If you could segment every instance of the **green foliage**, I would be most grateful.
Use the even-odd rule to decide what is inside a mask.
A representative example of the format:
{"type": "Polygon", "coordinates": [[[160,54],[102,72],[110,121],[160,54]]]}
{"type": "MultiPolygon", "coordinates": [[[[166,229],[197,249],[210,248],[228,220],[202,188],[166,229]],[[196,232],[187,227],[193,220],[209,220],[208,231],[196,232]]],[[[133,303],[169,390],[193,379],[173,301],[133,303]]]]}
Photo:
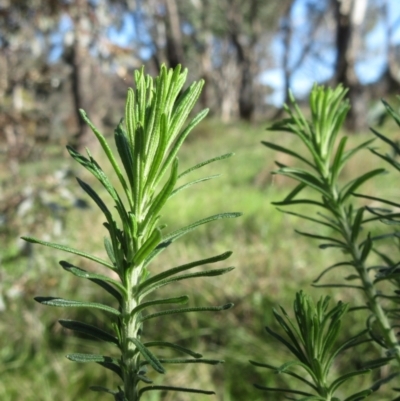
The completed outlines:
{"type": "MultiPolygon", "coordinates": [[[[292,353],[296,360],[285,363],[279,367],[266,363],[250,361],[253,365],[273,370],[278,374],[286,374],[296,379],[300,386],[306,387],[307,391],[299,390],[267,387],[255,384],[256,388],[270,392],[283,392],[303,396],[300,400],[338,401],[337,393],[339,388],[345,384],[349,387],[347,382],[356,376],[368,373],[369,369],[362,369],[344,374],[333,380],[331,376],[332,365],[336,360],[338,354],[358,344],[363,332],[340,345],[336,343],[342,324],[342,320],[348,309],[348,305],[341,302],[328,311],[330,299],[329,295],[321,298],[315,306],[310,297],[306,296],[303,292],[298,292],[294,302],[295,323],[281,306],[281,314],[274,309],[274,315],[285,335],[283,336],[266,326],[267,332],[281,343],[292,353]],[[296,368],[300,368],[301,372],[296,372],[296,368]]],[[[343,401],[362,400],[373,392],[373,387],[355,393],[346,397],[343,401]]]]}
{"type": "MultiPolygon", "coordinates": [[[[399,309],[388,306],[385,300],[390,299],[398,303],[398,292],[394,295],[388,295],[377,285],[382,281],[387,280],[397,282],[399,264],[377,249],[377,243],[385,238],[398,237],[398,232],[375,236],[366,230],[367,224],[380,219],[389,224],[396,224],[400,213],[367,206],[357,207],[353,201],[353,196],[359,196],[392,206],[399,207],[397,203],[376,197],[355,194],[364,183],[385,172],[381,167],[364,173],[343,184],[339,179],[341,172],[350,159],[359,151],[368,147],[374,140],[368,140],[350,150],[346,149],[347,137],[337,138],[349,108],[348,102],[344,100],[347,91],[340,86],[334,89],[315,86],[310,95],[311,120],[307,120],[291,94],[290,98],[292,107],[284,106],[290,117],[271,125],[271,131],[285,131],[295,135],[305,147],[307,152],[305,156],[292,149],[280,146],[270,142],[262,142],[265,146],[284,153],[300,161],[305,167],[289,167],[276,161],[279,168],[275,173],[289,177],[297,181],[298,185],[280,202],[273,203],[280,206],[304,205],[317,207],[321,210],[316,216],[298,213],[284,209],[283,212],[309,221],[319,226],[318,232],[295,231],[302,235],[320,242],[319,248],[324,249],[330,248],[339,249],[345,258],[327,267],[314,282],[316,287],[346,288],[363,292],[365,305],[354,307],[354,311],[366,310],[370,312],[367,322],[367,331],[372,339],[386,350],[384,357],[370,362],[365,366],[373,368],[380,367],[395,359],[400,366],[400,348],[395,330],[395,323],[399,315],[399,309]],[[334,282],[319,284],[320,279],[338,268],[352,268],[351,273],[346,272],[343,283],[334,282]],[[373,253],[377,253],[386,265],[367,265],[373,253]],[[299,195],[307,188],[316,193],[317,197],[305,196],[299,199],[299,195]],[[378,272],[374,279],[371,272],[378,272]]],[[[281,341],[297,357],[298,361],[284,365],[278,370],[286,373],[286,367],[296,364],[304,368],[312,378],[314,384],[305,382],[317,392],[317,396],[295,390],[272,389],[304,395],[306,399],[331,400],[338,386],[332,384],[328,387],[326,375],[332,363],[332,359],[325,360],[325,347],[321,347],[320,338],[328,339],[337,335],[336,329],[331,333],[324,334],[323,320],[319,321],[312,318],[313,314],[319,316],[324,301],[320,301],[316,310],[299,294],[295,304],[296,319],[301,330],[297,332],[292,323],[288,326],[276,312],[275,316],[290,338],[289,342],[267,328],[270,333],[281,341]],[[303,344],[305,353],[298,347],[297,336],[303,344]],[[314,311],[309,316],[308,310],[314,311]]],[[[346,398],[348,400],[364,399],[376,386],[370,389],[346,398]]],[[[397,162],[390,156],[381,154],[374,149],[370,150],[397,168],[397,162]]],[[[365,372],[361,370],[344,376],[333,383],[343,384],[348,378],[365,372]]],[[[377,136],[390,144],[396,153],[399,147],[386,137],[374,131],[377,136]]],[[[385,103],[388,113],[399,123],[400,117],[385,103]]],[[[382,382],[390,380],[398,374],[394,373],[384,378],[382,382]]],[[[264,365],[272,369],[273,365],[264,365]]],[[[329,340],[327,346],[331,345],[329,340]]]]}
{"type": "Polygon", "coordinates": [[[61,320],[62,326],[79,333],[84,333],[117,346],[120,351],[112,355],[78,353],[66,355],[68,359],[79,363],[95,362],[117,374],[122,382],[117,391],[94,385],[91,390],[113,394],[116,400],[137,401],[144,392],[158,390],[172,390],[194,393],[213,394],[207,390],[165,385],[152,385],[152,381],[147,375],[148,367],[161,374],[165,373],[165,364],[216,364],[223,361],[203,358],[200,354],[174,343],[152,341],[144,342],[142,338],[144,322],[162,316],[172,319],[175,314],[184,314],[192,312],[215,312],[232,308],[231,303],[220,306],[188,307],[177,307],[152,310],[154,306],[186,305],[190,299],[185,295],[162,298],[157,297],[147,300],[156,290],[172,283],[192,278],[218,276],[229,272],[232,268],[209,269],[192,271],[197,267],[222,261],[230,257],[230,252],[178,266],[157,273],[150,268],[152,260],[179,238],[204,224],[221,219],[238,217],[240,213],[225,213],[213,215],[164,235],[165,225],[160,223],[161,213],[167,201],[179,191],[203,180],[196,180],[175,188],[180,178],[205,165],[231,156],[231,154],[215,157],[199,164],[179,174],[177,154],[182,144],[191,131],[207,115],[207,110],[202,111],[183,127],[201,92],[203,82],[194,83],[181,93],[187,73],[178,66],[173,70],[162,69],[159,77],[154,80],[142,70],[135,72],[136,90],[129,89],[126,103],[125,118],[116,128],[114,136],[120,163],[115,156],[106,140],[81,110],[81,115],[95,134],[122,190],[118,190],[114,179],[108,177],[88,150],[86,157],[68,147],[70,155],[91,173],[102,185],[113,203],[114,209],[109,208],[105,199],[87,183],[78,178],[78,183],[100,209],[106,220],[104,225],[108,232],[104,245],[109,260],[102,259],[83,251],[25,236],[26,241],[43,245],[88,259],[109,269],[118,279],[100,274],[88,272],[65,261],[60,262],[63,269],[77,277],[87,279],[99,286],[114,298],[117,307],[95,302],[76,301],[54,297],[35,297],[39,303],[56,307],[93,308],[108,312],[112,319],[108,324],[109,332],[81,321],[61,320]],[[165,347],[180,354],[185,353],[189,358],[159,357],[151,348],[165,347]]]}

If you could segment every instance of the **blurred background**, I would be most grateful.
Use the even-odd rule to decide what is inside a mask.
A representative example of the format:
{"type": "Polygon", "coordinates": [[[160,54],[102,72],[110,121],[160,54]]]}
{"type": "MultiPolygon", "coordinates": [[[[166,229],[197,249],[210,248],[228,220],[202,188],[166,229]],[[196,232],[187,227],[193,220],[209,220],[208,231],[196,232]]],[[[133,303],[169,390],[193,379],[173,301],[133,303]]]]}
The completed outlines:
{"type": "MultiPolygon", "coordinates": [[[[218,400],[265,399],[265,395],[254,390],[251,383],[291,385],[285,378],[257,370],[248,364],[248,359],[285,362],[285,356],[264,333],[264,324],[273,324],[271,308],[279,302],[289,309],[296,290],[309,284],[335,254],[323,253],[292,232],[299,220],[279,214],[269,203],[282,197],[292,187],[289,181],[271,177],[275,157],[285,160],[258,144],[265,139],[290,146],[293,139],[264,132],[270,121],[281,116],[289,87],[300,100],[306,98],[314,82],[348,87],[352,107],[346,127],[352,138],[354,145],[364,139],[370,125],[383,125],[385,117],[379,98],[392,98],[400,90],[400,2],[396,0],[91,0],[0,0],[0,396],[2,400],[96,400],[98,395],[86,389],[92,384],[116,385],[113,376],[99,367],[72,364],[62,356],[70,352],[98,352],[100,345],[92,340],[82,347],[80,339],[59,328],[58,318],[77,318],[106,327],[102,315],[92,311],[66,311],[36,305],[32,298],[37,295],[82,299],[102,300],[96,288],[64,273],[57,262],[66,255],[21,242],[20,235],[32,235],[102,255],[102,218],[75,183],[75,175],[94,181],[70,161],[64,149],[67,143],[81,150],[88,146],[102,160],[91,133],[76,112],[81,107],[104,133],[109,136],[123,115],[126,89],[133,84],[133,71],[144,65],[148,73],[155,76],[163,63],[171,67],[181,64],[189,70],[189,81],[204,79],[206,83],[197,108],[210,107],[210,117],[196,129],[183,148],[180,160],[183,169],[219,153],[236,152],[236,157],[205,169],[204,174],[224,173],[219,181],[211,182],[173,199],[164,219],[172,230],[211,214],[226,211],[243,211],[244,218],[204,227],[165,253],[154,269],[205,257],[234,248],[232,263],[239,268],[223,278],[179,285],[192,296],[194,304],[235,302],[235,309],[207,320],[193,315],[147,328],[151,339],[164,332],[180,343],[226,360],[224,366],[172,369],[164,381],[176,385],[198,385],[216,390],[218,400]]],[[[399,196],[389,179],[383,179],[369,191],[389,191],[390,195],[399,196]]],[[[183,395],[156,393],[153,400],[187,400],[183,395]]],[[[360,302],[358,295],[332,292],[333,299],[360,302]]],[[[363,327],[364,322],[351,315],[348,336],[363,327]]],[[[348,178],[364,167],[355,161],[343,174],[348,178]]],[[[361,362],[354,355],[336,369],[361,362]]],[[[390,123],[381,128],[396,138],[396,133],[390,123]]],[[[68,260],[89,269],[98,269],[87,262],[68,260]]],[[[376,356],[378,350],[367,350],[364,355],[376,356]]]]}

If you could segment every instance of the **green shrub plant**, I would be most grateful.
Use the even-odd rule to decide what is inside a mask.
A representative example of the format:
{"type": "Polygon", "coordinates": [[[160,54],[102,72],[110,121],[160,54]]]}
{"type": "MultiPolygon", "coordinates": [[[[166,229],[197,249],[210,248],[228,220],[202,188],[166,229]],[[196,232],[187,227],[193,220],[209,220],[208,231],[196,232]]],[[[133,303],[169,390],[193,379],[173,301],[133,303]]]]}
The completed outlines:
{"type": "MultiPolygon", "coordinates": [[[[209,394],[214,392],[191,386],[155,385],[148,370],[163,374],[167,364],[185,365],[194,363],[219,364],[220,360],[207,358],[169,339],[167,332],[163,341],[146,339],[146,326],[158,318],[173,319],[175,314],[219,312],[231,308],[231,303],[219,306],[181,306],[189,302],[188,295],[174,295],[165,299],[155,296],[157,289],[186,279],[218,276],[230,272],[231,267],[204,269],[200,267],[226,260],[231,252],[157,271],[151,262],[176,240],[200,226],[221,219],[238,217],[240,213],[223,213],[204,218],[173,232],[167,232],[161,214],[166,201],[192,185],[217,177],[213,175],[178,184],[179,180],[205,165],[227,158],[233,154],[227,154],[204,161],[182,172],[178,171],[178,151],[190,132],[207,115],[207,110],[202,111],[185,124],[202,90],[203,82],[194,83],[182,91],[188,73],[179,67],[168,70],[164,65],[155,81],[142,70],[135,72],[135,89],[129,89],[126,102],[125,116],[113,133],[119,161],[104,137],[81,110],[82,117],[93,131],[113,172],[114,177],[108,177],[88,149],[86,157],[68,146],[70,155],[96,178],[108,195],[107,201],[102,194],[78,178],[78,183],[104,214],[106,234],[104,244],[107,260],[81,250],[31,237],[23,237],[28,242],[43,245],[81,257],[109,269],[110,275],[85,270],[67,261],[60,261],[61,267],[67,272],[96,284],[114,299],[114,305],[44,296],[34,298],[41,304],[66,308],[93,308],[106,312],[105,325],[107,331],[80,321],[62,319],[60,323],[64,328],[93,337],[115,347],[112,355],[76,353],[67,355],[70,360],[83,363],[94,362],[114,372],[121,382],[115,390],[95,384],[91,390],[110,394],[118,401],[138,401],[145,392],[157,390],[209,394]]],[[[296,388],[269,387],[257,384],[257,388],[268,392],[289,394],[299,400],[346,401],[362,400],[397,376],[400,365],[400,351],[395,324],[400,316],[399,302],[400,282],[399,264],[394,253],[388,254],[381,245],[385,239],[394,240],[397,253],[399,233],[395,229],[380,235],[373,235],[373,223],[382,222],[391,228],[400,222],[399,203],[380,197],[357,193],[364,183],[386,172],[383,168],[374,169],[343,183],[341,172],[351,158],[360,151],[367,149],[400,171],[400,165],[393,155],[383,154],[371,147],[373,138],[352,149],[346,149],[347,137],[339,135],[350,106],[345,99],[346,90],[340,86],[335,89],[314,86],[310,96],[310,119],[306,118],[294,98],[290,95],[291,106],[285,106],[288,117],[272,125],[269,130],[290,132],[304,145],[305,153],[266,141],[262,143],[270,149],[284,153],[298,160],[304,166],[292,167],[276,162],[278,169],[275,173],[294,179],[298,184],[283,200],[273,204],[284,207],[283,212],[308,220],[319,228],[316,232],[297,231],[302,235],[320,242],[319,249],[334,248],[340,251],[341,259],[326,267],[313,284],[320,287],[346,288],[363,293],[365,305],[355,306],[340,302],[330,308],[330,298],[324,295],[316,304],[302,291],[297,292],[294,303],[294,319],[282,308],[273,312],[282,333],[267,327],[267,332],[286,347],[295,359],[276,367],[273,354],[263,361],[250,361],[254,365],[283,374],[300,383],[296,388]],[[345,351],[357,352],[357,345],[374,342],[384,349],[383,357],[346,372],[333,373],[336,359],[345,351]],[[338,339],[349,310],[355,313],[367,312],[366,330],[339,344],[338,339]],[[353,388],[352,379],[390,363],[392,371],[366,389],[353,388]],[[342,283],[318,283],[338,268],[345,271],[342,283]],[[291,208],[297,205],[320,209],[317,214],[301,214],[291,208]],[[379,202],[383,207],[365,206],[365,200],[379,202]],[[381,261],[371,265],[372,256],[381,261]],[[356,197],[365,199],[363,205],[356,197]]],[[[376,136],[391,146],[395,155],[400,153],[399,145],[373,129],[376,136]]],[[[400,116],[385,102],[388,112],[400,127],[400,116]]]]}
{"type": "Polygon", "coordinates": [[[136,88],[128,90],[124,120],[115,128],[114,139],[120,161],[115,156],[105,138],[81,110],[82,117],[91,128],[115,174],[108,178],[99,164],[87,149],[87,157],[68,147],[69,154],[99,181],[109,196],[107,200],[88,184],[78,179],[79,185],[95,203],[104,215],[107,234],[103,242],[108,260],[62,245],[24,236],[26,241],[43,245],[85,258],[110,270],[112,274],[108,275],[84,270],[67,261],[60,261],[61,267],[67,272],[98,285],[115,299],[114,305],[65,299],[57,297],[35,297],[36,301],[44,305],[68,308],[94,308],[102,310],[111,317],[105,322],[108,332],[81,321],[69,320],[59,320],[63,327],[115,345],[115,352],[111,355],[75,353],[66,356],[70,360],[83,363],[94,362],[114,372],[119,378],[121,383],[117,389],[109,389],[99,385],[91,386],[92,390],[112,394],[117,401],[138,401],[146,391],[177,391],[210,394],[214,391],[193,388],[190,384],[186,387],[175,387],[171,385],[154,385],[147,374],[149,368],[161,374],[165,373],[165,365],[202,363],[214,365],[223,361],[215,359],[209,359],[168,339],[168,332],[162,342],[145,339],[146,326],[158,318],[174,319],[174,315],[194,312],[203,313],[223,311],[232,307],[231,303],[218,306],[182,306],[189,302],[188,295],[176,295],[166,298],[160,298],[153,294],[157,289],[183,280],[202,277],[214,277],[230,272],[232,267],[199,270],[195,268],[226,260],[232,252],[225,253],[160,271],[154,271],[151,262],[172,243],[201,225],[221,219],[238,217],[240,213],[223,213],[204,218],[178,230],[166,233],[166,226],[161,223],[161,213],[166,202],[175,195],[197,183],[214,178],[210,176],[178,185],[179,180],[205,165],[232,156],[227,154],[204,161],[179,173],[177,153],[190,132],[206,115],[208,110],[203,110],[186,124],[188,118],[202,90],[203,81],[193,83],[182,92],[188,71],[182,72],[180,66],[169,70],[163,65],[160,75],[154,80],[142,70],[135,72],[136,88]],[[159,348],[169,349],[169,354],[159,355],[159,348]],[[109,200],[114,204],[112,210],[107,204],[109,200]]]}
{"type": "MultiPolygon", "coordinates": [[[[347,90],[340,86],[335,89],[314,86],[309,101],[311,116],[307,119],[292,96],[290,98],[291,105],[284,106],[289,117],[273,124],[268,130],[287,132],[296,136],[304,146],[305,154],[297,149],[287,148],[268,141],[262,142],[266,147],[289,155],[300,162],[301,167],[292,167],[276,162],[278,169],[274,172],[297,181],[295,188],[281,201],[273,203],[283,212],[309,221],[318,228],[313,232],[296,230],[299,234],[320,242],[319,249],[335,248],[339,250],[340,258],[337,262],[325,268],[312,284],[317,287],[328,288],[347,288],[351,291],[361,291],[366,304],[349,308],[354,313],[367,312],[366,331],[342,344],[334,345],[347,307],[341,302],[328,312],[328,298],[321,298],[316,307],[303,293],[298,293],[294,304],[295,324],[283,310],[283,317],[275,310],[275,317],[286,335],[282,336],[267,327],[267,331],[289,349],[296,359],[277,368],[269,363],[252,361],[253,364],[287,374],[299,380],[308,387],[308,392],[297,389],[273,388],[257,385],[260,389],[271,392],[278,391],[303,395],[302,400],[339,400],[344,398],[336,396],[339,387],[352,378],[390,363],[393,371],[365,390],[353,392],[346,396],[346,401],[363,399],[379,388],[381,384],[397,377],[400,364],[400,350],[397,331],[399,314],[399,263],[395,255],[379,250],[383,239],[400,237],[397,231],[376,235],[372,234],[372,224],[381,221],[392,226],[399,223],[398,203],[376,196],[358,194],[364,183],[387,172],[383,168],[373,169],[343,183],[341,172],[351,158],[358,152],[367,148],[400,171],[400,165],[390,154],[382,154],[371,146],[374,139],[370,139],[351,149],[346,149],[347,136],[338,137],[350,106],[345,97],[347,90]],[[385,352],[381,359],[366,362],[359,370],[348,372],[334,380],[330,379],[329,372],[336,357],[343,351],[353,347],[364,341],[373,341],[381,346],[385,352]],[[329,282],[320,284],[320,280],[339,269],[343,272],[343,282],[329,282]],[[357,197],[380,203],[392,209],[360,204],[357,197]],[[293,366],[299,366],[309,375],[310,381],[292,370],[293,366]],[[293,209],[298,205],[307,207],[309,214],[299,213],[293,209]],[[383,263],[371,264],[370,260],[378,254],[383,263]],[[362,334],[369,334],[366,339],[362,340],[362,334]],[[318,210],[316,214],[310,214],[314,208],[318,210]],[[395,286],[387,286],[387,281],[395,286]]],[[[399,151],[398,144],[373,129],[374,134],[392,147],[396,155],[399,151]]],[[[400,126],[400,117],[388,104],[384,103],[388,112],[400,126]]]]}

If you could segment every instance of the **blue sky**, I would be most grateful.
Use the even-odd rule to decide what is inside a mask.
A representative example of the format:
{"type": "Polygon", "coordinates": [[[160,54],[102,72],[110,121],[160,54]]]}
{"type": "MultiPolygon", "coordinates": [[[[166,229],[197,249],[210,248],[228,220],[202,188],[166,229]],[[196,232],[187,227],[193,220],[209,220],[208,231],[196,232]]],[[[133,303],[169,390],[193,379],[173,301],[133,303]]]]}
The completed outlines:
{"type": "MultiPolygon", "coordinates": [[[[386,65],[386,32],[384,22],[381,18],[376,26],[366,37],[366,50],[362,55],[361,59],[356,66],[356,71],[361,82],[366,83],[373,82],[379,77],[386,65]]],[[[315,81],[324,81],[332,76],[332,69],[321,63],[315,60],[310,59],[305,61],[293,76],[292,85],[292,90],[297,97],[305,96],[309,91],[315,81]]],[[[278,106],[281,105],[284,99],[284,78],[282,68],[276,67],[261,74],[260,81],[273,87],[274,91],[267,101],[278,106]]],[[[299,34],[307,22],[307,18],[304,0],[297,0],[293,12],[294,24],[299,34]]],[[[389,0],[389,5],[390,23],[392,24],[400,18],[400,0],[389,0]]],[[[277,35],[272,44],[276,63],[279,65],[282,57],[283,47],[281,35],[277,35]]],[[[324,60],[333,64],[335,53],[333,49],[325,48],[323,56],[324,60]]],[[[391,39],[392,43],[400,43],[400,28],[399,26],[393,34],[391,39]]],[[[293,50],[301,48],[300,43],[293,42],[293,50]]],[[[298,52],[293,51],[293,57],[298,58],[298,52]]],[[[302,36],[292,35],[296,37],[302,36]]]]}

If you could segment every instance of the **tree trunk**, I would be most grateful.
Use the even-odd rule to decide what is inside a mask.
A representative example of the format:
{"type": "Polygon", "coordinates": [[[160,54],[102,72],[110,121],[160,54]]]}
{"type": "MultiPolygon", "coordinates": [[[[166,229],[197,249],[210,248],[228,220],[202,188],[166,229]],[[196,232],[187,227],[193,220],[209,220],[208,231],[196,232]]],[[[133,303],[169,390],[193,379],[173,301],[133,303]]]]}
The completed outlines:
{"type": "Polygon", "coordinates": [[[251,45],[246,46],[241,43],[236,33],[232,33],[231,38],[237,54],[237,60],[240,73],[240,81],[238,95],[239,117],[244,120],[251,121],[253,117],[255,107],[254,98],[255,100],[254,91],[254,77],[255,75],[252,63],[252,56],[254,56],[254,50],[251,45]]]}
{"type": "Polygon", "coordinates": [[[71,65],[71,82],[73,106],[78,126],[77,132],[69,143],[76,149],[82,153],[89,144],[93,143],[94,136],[92,135],[91,130],[83,120],[78,110],[83,109],[95,124],[100,124],[92,113],[97,112],[93,106],[94,99],[91,85],[94,80],[94,72],[92,69],[91,57],[88,50],[90,45],[90,40],[92,33],[88,31],[93,28],[90,22],[90,10],[88,5],[85,0],[75,0],[70,14],[74,24],[74,34],[72,42],[66,52],[65,58],[67,63],[71,65]]]}
{"type": "MultiPolygon", "coordinates": [[[[388,85],[388,89],[394,93],[399,91],[400,83],[400,68],[399,64],[397,60],[395,47],[392,43],[392,38],[394,27],[390,20],[390,14],[388,0],[385,0],[383,8],[386,30],[387,56],[387,70],[385,73],[385,77],[387,81],[388,85]]],[[[396,23],[399,23],[399,19],[396,23]]]]}
{"type": "Polygon", "coordinates": [[[182,43],[182,39],[180,23],[180,19],[176,2],[176,0],[165,0],[166,12],[166,29],[167,33],[166,38],[166,55],[168,62],[169,68],[175,68],[179,64],[184,64],[184,55],[182,43]]]}
{"type": "Polygon", "coordinates": [[[365,17],[365,13],[367,4],[367,0],[333,0],[336,23],[336,45],[337,53],[335,67],[335,84],[341,83],[349,89],[348,95],[352,106],[348,116],[347,124],[349,129],[356,131],[361,131],[367,128],[367,107],[366,94],[363,87],[359,81],[355,71],[355,65],[360,47],[361,35],[360,27],[365,17]]]}

